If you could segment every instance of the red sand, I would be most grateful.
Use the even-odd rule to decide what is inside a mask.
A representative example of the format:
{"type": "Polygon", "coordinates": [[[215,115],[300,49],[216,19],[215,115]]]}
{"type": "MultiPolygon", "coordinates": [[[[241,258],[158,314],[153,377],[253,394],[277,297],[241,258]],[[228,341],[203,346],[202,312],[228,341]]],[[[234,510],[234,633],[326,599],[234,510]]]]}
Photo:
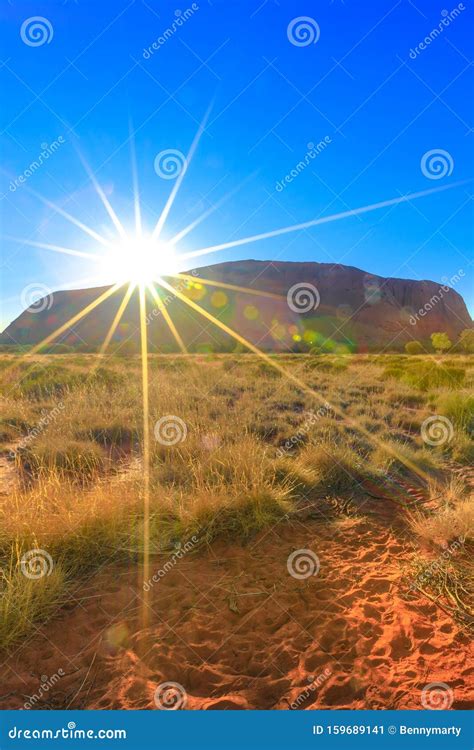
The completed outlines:
{"type": "MultiPolygon", "coordinates": [[[[469,676],[468,659],[469,639],[441,609],[421,596],[408,601],[400,570],[413,555],[414,547],[400,525],[364,516],[333,525],[313,520],[283,522],[259,535],[246,546],[222,542],[179,561],[149,592],[148,622],[143,625],[144,592],[139,581],[143,570],[108,567],[77,587],[71,604],[4,661],[2,694],[0,708],[21,708],[30,695],[38,693],[42,674],[50,678],[61,670],[66,674],[41,696],[35,708],[155,709],[154,695],[157,685],[168,680],[181,684],[187,693],[187,709],[288,709],[296,700],[298,709],[337,708],[419,708],[422,687],[431,682],[444,682],[454,691],[453,709],[467,708],[469,676]],[[311,549],[320,557],[320,574],[299,581],[288,575],[287,556],[298,548],[311,549]]],[[[161,555],[151,559],[151,575],[164,565],[170,555],[161,555]]]]}

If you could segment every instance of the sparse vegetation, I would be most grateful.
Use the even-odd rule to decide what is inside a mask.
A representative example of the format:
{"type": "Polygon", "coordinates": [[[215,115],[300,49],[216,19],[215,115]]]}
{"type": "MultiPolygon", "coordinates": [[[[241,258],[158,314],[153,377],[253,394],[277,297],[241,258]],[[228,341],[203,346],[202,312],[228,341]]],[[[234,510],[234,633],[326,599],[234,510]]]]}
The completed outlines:
{"type": "Polygon", "coordinates": [[[422,345],[419,341],[410,341],[405,344],[405,350],[407,354],[412,355],[416,355],[423,354],[424,350],[422,345]]]}
{"type": "MultiPolygon", "coordinates": [[[[426,475],[446,476],[454,460],[460,467],[472,460],[473,400],[467,389],[472,380],[471,361],[462,355],[438,361],[433,356],[412,358],[405,355],[282,355],[274,359],[315,392],[313,396],[252,355],[204,355],[190,357],[150,355],[150,549],[157,552],[196,535],[203,544],[220,537],[245,542],[263,528],[283,521],[308,503],[318,507],[328,495],[342,505],[384,483],[386,476],[426,483],[426,475]],[[433,414],[445,415],[453,424],[453,439],[441,448],[423,443],[420,426],[433,414]],[[160,418],[170,416],[186,425],[186,432],[172,444],[155,439],[154,428],[160,418]]],[[[25,634],[34,622],[45,620],[60,605],[70,584],[79,577],[108,561],[141,559],[143,552],[144,503],[142,450],[143,436],[140,359],[136,356],[99,359],[95,356],[54,353],[31,361],[12,354],[4,355],[1,369],[4,415],[0,434],[11,491],[0,506],[1,603],[0,643],[6,647],[25,634]],[[31,549],[45,550],[53,559],[53,571],[36,586],[21,573],[21,559],[31,549]]],[[[427,520],[413,520],[415,531],[432,540],[460,528],[463,534],[471,514],[464,494],[458,504],[454,497],[427,520]]]]}
{"type": "Polygon", "coordinates": [[[436,352],[441,353],[447,351],[452,347],[452,343],[447,333],[443,332],[436,332],[431,334],[431,340],[433,348],[436,352]]]}
{"type": "Polygon", "coordinates": [[[459,346],[462,351],[469,354],[474,352],[474,329],[466,329],[461,332],[459,339],[459,346]]]}

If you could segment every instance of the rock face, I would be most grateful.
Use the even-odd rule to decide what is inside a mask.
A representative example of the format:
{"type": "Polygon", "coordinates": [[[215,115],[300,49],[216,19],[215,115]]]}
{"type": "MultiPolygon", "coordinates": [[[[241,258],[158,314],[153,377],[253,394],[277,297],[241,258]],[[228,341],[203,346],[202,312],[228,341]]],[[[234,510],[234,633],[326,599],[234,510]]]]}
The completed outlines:
{"type": "MultiPolygon", "coordinates": [[[[454,289],[429,281],[419,281],[380,277],[349,266],[315,263],[257,261],[247,260],[218,264],[189,271],[187,279],[168,279],[179,292],[255,345],[270,351],[307,350],[312,347],[358,351],[387,349],[396,350],[412,339],[428,343],[431,332],[444,331],[455,341],[461,330],[472,327],[472,321],[462,298],[454,289]],[[206,280],[220,282],[231,287],[213,287],[206,280]],[[245,287],[249,292],[234,288],[245,287]]],[[[55,292],[50,298],[23,312],[0,336],[0,344],[36,345],[107,290],[103,288],[55,292]]],[[[183,301],[156,285],[165,307],[189,351],[232,351],[237,344],[232,337],[183,301]]],[[[67,326],[55,342],[88,351],[96,350],[105,338],[123,298],[124,286],[73,326],[67,326]]],[[[147,304],[147,331],[151,351],[173,351],[179,349],[161,311],[150,294],[147,304]]],[[[133,351],[139,344],[139,314],[138,293],[134,292],[111,341],[111,346],[133,351]]]]}

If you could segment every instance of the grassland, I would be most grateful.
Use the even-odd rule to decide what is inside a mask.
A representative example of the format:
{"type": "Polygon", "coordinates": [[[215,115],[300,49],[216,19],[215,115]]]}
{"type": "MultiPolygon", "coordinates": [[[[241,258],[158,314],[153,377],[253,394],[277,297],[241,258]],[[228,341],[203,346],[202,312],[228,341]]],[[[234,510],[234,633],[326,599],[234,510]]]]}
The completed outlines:
{"type": "Polygon", "coordinates": [[[27,638],[35,627],[59,616],[72,588],[107,565],[120,569],[143,565],[148,543],[150,556],[167,554],[197,537],[200,545],[189,556],[194,561],[215,544],[246,545],[273,526],[309,516],[327,530],[374,513],[374,506],[390,511],[386,524],[409,536],[412,549],[400,574],[447,613],[464,629],[472,626],[468,587],[474,516],[470,498],[470,466],[474,457],[472,433],[474,414],[472,359],[462,356],[354,355],[350,356],[272,355],[278,369],[252,355],[149,356],[149,407],[150,453],[149,496],[144,488],[142,387],[140,358],[68,354],[38,356],[33,359],[4,354],[0,361],[2,390],[1,461],[4,489],[0,499],[0,646],[6,653],[27,638]],[[460,548],[426,577],[422,572],[455,542],[460,548]],[[32,549],[48,553],[39,563],[27,560],[32,549]],[[164,417],[170,417],[163,434],[154,426],[164,417]]]}

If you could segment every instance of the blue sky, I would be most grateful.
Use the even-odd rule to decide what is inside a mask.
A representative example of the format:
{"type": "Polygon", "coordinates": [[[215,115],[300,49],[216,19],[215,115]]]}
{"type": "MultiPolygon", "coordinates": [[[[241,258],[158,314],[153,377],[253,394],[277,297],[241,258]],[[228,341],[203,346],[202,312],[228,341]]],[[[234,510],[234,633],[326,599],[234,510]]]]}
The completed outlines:
{"type": "MultiPolygon", "coordinates": [[[[0,73],[3,106],[0,118],[3,169],[0,175],[0,209],[5,239],[2,246],[2,328],[23,309],[25,287],[52,289],[93,285],[94,263],[16,242],[16,237],[100,254],[102,247],[37,197],[38,193],[102,234],[112,237],[113,227],[78,157],[77,148],[87,160],[125,226],[133,222],[130,133],[135,143],[144,224],[152,229],[175,182],[156,173],[155,156],[169,149],[186,153],[209,104],[212,108],[207,125],[166,223],[165,236],[171,236],[242,183],[241,188],[185,238],[182,249],[190,251],[410,193],[447,186],[473,177],[472,134],[472,50],[473,10],[469,2],[444,6],[422,0],[380,2],[273,0],[204,0],[175,4],[153,0],[4,0],[0,11],[2,51],[0,73]],[[32,45],[22,40],[22,24],[36,15],[47,20],[45,43],[32,45]],[[424,155],[441,149],[446,175],[420,167],[424,155]],[[297,36],[301,17],[308,17],[313,41],[297,36]],[[55,149],[38,169],[27,171],[38,158],[45,144],[55,149]],[[308,145],[325,140],[325,146],[315,158],[307,157],[308,145]],[[291,181],[285,179],[305,157],[308,162],[291,181]],[[171,28],[157,50],[151,47],[171,28]],[[441,12],[459,9],[451,19],[441,12]]],[[[353,265],[379,275],[446,281],[463,269],[462,279],[455,287],[472,307],[472,182],[427,197],[196,259],[194,265],[244,258],[315,261],[353,265]]],[[[115,281],[112,267],[103,282],[115,281]]]]}

